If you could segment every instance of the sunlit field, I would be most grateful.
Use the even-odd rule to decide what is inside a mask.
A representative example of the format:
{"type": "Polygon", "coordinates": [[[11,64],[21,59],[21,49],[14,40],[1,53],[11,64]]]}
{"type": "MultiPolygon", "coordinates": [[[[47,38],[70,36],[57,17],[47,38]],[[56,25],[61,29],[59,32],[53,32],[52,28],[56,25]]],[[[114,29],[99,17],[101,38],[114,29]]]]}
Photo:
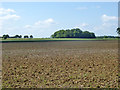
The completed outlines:
{"type": "Polygon", "coordinates": [[[2,84],[3,88],[20,88],[18,87],[24,88],[28,88],[32,87],[37,88],[118,88],[118,41],[116,40],[108,40],[104,41],[67,41],[39,42],[31,42],[7,43],[3,43],[2,54],[3,52],[2,71],[3,71],[2,76],[2,84]]]}
{"type": "Polygon", "coordinates": [[[103,40],[101,41],[106,40],[118,40],[118,38],[8,38],[6,39],[1,39],[0,41],[4,42],[2,43],[7,42],[37,42],[50,41],[73,41],[71,40],[76,41],[92,41],[103,40]]]}

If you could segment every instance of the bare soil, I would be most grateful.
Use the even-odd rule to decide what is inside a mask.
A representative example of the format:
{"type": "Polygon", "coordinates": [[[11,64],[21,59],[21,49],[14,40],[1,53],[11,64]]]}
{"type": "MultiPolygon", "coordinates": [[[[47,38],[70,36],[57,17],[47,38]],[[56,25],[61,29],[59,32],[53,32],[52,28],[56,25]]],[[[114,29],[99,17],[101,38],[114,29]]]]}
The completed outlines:
{"type": "Polygon", "coordinates": [[[3,53],[2,58],[2,87],[5,88],[20,88],[18,87],[24,88],[28,88],[32,87],[37,88],[118,88],[118,42],[116,41],[59,41],[57,42],[39,42],[9,43],[3,43],[3,49],[2,47],[3,53]]]}

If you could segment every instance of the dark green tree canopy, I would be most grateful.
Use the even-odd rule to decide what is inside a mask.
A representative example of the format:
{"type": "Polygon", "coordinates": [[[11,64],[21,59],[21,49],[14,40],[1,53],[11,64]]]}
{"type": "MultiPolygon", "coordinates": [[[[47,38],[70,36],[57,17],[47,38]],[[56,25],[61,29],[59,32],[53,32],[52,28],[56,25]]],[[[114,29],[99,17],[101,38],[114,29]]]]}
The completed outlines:
{"type": "Polygon", "coordinates": [[[120,27],[117,28],[117,32],[120,36],[120,27]]]}
{"type": "Polygon", "coordinates": [[[16,35],[12,38],[22,38],[22,35],[16,35]]]}
{"type": "Polygon", "coordinates": [[[29,38],[28,35],[25,35],[24,38],[29,38]]]}
{"type": "Polygon", "coordinates": [[[7,35],[3,35],[4,40],[5,39],[9,38],[9,37],[8,33],[7,35]]]}
{"type": "Polygon", "coordinates": [[[30,38],[33,38],[33,35],[30,35],[30,38]]]}
{"type": "Polygon", "coordinates": [[[91,32],[85,31],[84,32],[78,28],[74,29],[72,29],[62,30],[57,31],[52,35],[50,36],[53,38],[96,38],[95,34],[91,32]]]}

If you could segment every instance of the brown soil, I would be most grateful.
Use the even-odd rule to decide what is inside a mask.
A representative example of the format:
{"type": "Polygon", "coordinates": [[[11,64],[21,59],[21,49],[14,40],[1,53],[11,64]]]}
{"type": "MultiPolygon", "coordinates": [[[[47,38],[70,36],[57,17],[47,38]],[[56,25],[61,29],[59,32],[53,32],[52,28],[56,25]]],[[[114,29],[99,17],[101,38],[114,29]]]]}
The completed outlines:
{"type": "Polygon", "coordinates": [[[3,71],[2,75],[3,81],[2,79],[3,88],[20,88],[18,87],[24,88],[28,88],[32,87],[39,88],[110,88],[118,88],[118,42],[116,41],[60,41],[58,42],[39,42],[9,43],[3,43],[3,52],[2,71],[3,71]]]}

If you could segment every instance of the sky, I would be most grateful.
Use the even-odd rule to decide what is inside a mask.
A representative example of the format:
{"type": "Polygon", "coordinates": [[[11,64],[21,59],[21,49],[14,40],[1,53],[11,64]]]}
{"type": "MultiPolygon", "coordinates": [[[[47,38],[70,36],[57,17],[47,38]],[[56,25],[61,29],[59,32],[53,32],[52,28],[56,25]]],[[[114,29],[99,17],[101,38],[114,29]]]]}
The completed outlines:
{"type": "Polygon", "coordinates": [[[118,26],[118,2],[4,2],[0,3],[0,31],[1,31],[0,35],[7,34],[11,35],[9,36],[19,35],[23,35],[21,36],[28,35],[32,35],[36,38],[43,38],[50,37],[54,32],[62,29],[66,29],[79,28],[83,31],[87,31],[94,32],[96,36],[101,36],[108,35],[117,36],[116,29],[118,26]]]}

